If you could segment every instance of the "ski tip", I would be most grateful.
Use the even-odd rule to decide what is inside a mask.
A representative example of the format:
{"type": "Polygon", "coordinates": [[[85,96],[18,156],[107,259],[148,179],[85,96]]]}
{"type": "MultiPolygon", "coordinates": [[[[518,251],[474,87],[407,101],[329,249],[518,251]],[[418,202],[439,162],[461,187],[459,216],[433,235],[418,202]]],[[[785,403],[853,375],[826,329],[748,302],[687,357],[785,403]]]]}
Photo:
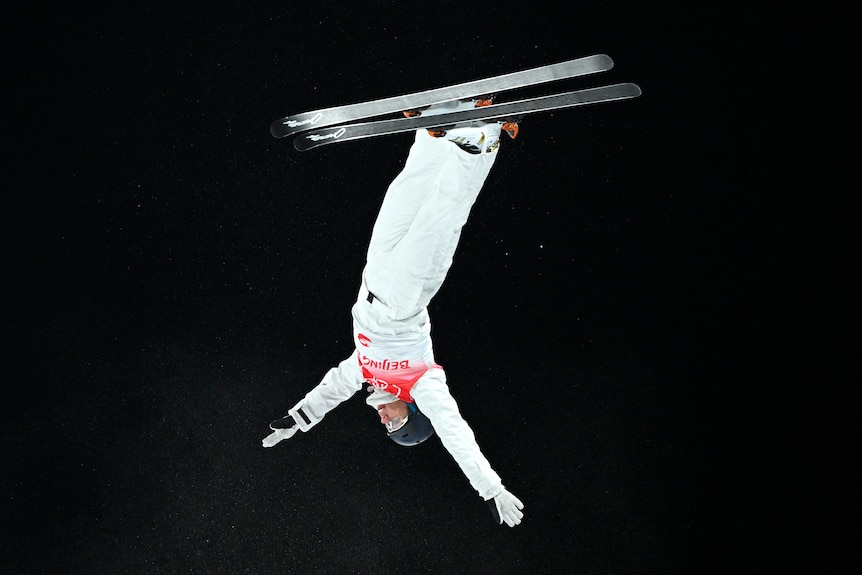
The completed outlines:
{"type": "Polygon", "coordinates": [[[618,84],[614,86],[618,88],[621,99],[628,99],[635,98],[639,97],[642,93],[641,88],[636,84],[629,82],[618,84]]]}
{"type": "Polygon", "coordinates": [[[605,68],[605,70],[611,70],[614,66],[614,62],[610,56],[606,54],[597,54],[595,58],[602,60],[605,68]]]}

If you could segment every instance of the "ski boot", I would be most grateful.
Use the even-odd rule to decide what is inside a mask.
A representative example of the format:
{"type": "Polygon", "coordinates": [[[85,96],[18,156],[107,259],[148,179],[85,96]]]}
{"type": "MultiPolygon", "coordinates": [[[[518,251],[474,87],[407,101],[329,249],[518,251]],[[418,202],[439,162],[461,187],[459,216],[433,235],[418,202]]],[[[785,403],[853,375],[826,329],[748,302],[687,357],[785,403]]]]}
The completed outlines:
{"type": "MultiPolygon", "coordinates": [[[[448,139],[464,150],[472,154],[495,151],[499,147],[501,131],[505,131],[509,137],[513,139],[517,136],[519,129],[517,121],[489,121],[491,122],[477,121],[464,126],[459,126],[446,130],[438,128],[430,128],[426,130],[432,137],[448,139]]],[[[490,98],[485,99],[453,101],[433,105],[420,111],[411,110],[403,113],[406,117],[429,116],[471,109],[491,105],[494,101],[490,98]]]]}

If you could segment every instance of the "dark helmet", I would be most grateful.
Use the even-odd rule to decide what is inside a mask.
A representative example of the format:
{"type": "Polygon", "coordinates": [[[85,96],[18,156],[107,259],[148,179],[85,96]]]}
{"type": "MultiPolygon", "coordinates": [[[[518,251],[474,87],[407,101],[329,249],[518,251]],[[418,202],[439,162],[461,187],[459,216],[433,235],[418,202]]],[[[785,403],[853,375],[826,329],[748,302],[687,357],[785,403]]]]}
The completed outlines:
{"type": "Polygon", "coordinates": [[[388,437],[401,446],[409,447],[417,445],[425,441],[434,434],[434,429],[429,419],[417,409],[414,404],[408,402],[409,411],[406,423],[395,431],[387,432],[388,437]]]}

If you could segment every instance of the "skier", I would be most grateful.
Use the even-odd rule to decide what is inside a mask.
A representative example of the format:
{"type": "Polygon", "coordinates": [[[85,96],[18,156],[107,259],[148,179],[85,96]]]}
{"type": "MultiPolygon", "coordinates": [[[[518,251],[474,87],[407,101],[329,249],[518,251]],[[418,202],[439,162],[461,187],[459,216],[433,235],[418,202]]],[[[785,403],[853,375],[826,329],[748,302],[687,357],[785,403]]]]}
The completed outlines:
{"type": "MultiPolygon", "coordinates": [[[[288,411],[288,415],[269,424],[273,432],[263,440],[263,447],[271,447],[300,431],[307,432],[331,410],[367,385],[369,394],[365,402],[375,409],[390,438],[401,446],[414,446],[436,433],[474,488],[488,504],[496,522],[513,527],[521,523],[523,503],[506,489],[477,444],[472,430],[462,417],[446,383],[445,371],[434,359],[427,306],[441,286],[449,269],[464,224],[497,155],[502,131],[513,137],[517,134],[517,122],[477,122],[447,130],[418,130],[403,170],[389,186],[373,229],[358,297],[352,309],[355,351],[323,377],[320,383],[288,411]]],[[[484,99],[435,105],[421,112],[424,116],[489,104],[484,99]]]]}

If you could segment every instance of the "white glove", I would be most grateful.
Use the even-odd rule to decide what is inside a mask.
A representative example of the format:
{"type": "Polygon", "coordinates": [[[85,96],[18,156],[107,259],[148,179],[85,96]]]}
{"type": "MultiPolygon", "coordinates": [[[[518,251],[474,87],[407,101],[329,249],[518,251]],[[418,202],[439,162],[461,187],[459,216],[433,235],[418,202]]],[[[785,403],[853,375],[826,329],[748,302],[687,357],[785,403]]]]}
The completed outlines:
{"type": "Polygon", "coordinates": [[[272,447],[281,441],[291,437],[300,429],[292,417],[288,415],[281,419],[273,421],[270,425],[273,432],[262,440],[263,447],[267,448],[272,447]]]}
{"type": "Polygon", "coordinates": [[[495,521],[499,524],[506,523],[509,527],[513,527],[521,523],[524,505],[520,500],[504,488],[501,492],[491,499],[486,501],[494,517],[495,521]]]}

